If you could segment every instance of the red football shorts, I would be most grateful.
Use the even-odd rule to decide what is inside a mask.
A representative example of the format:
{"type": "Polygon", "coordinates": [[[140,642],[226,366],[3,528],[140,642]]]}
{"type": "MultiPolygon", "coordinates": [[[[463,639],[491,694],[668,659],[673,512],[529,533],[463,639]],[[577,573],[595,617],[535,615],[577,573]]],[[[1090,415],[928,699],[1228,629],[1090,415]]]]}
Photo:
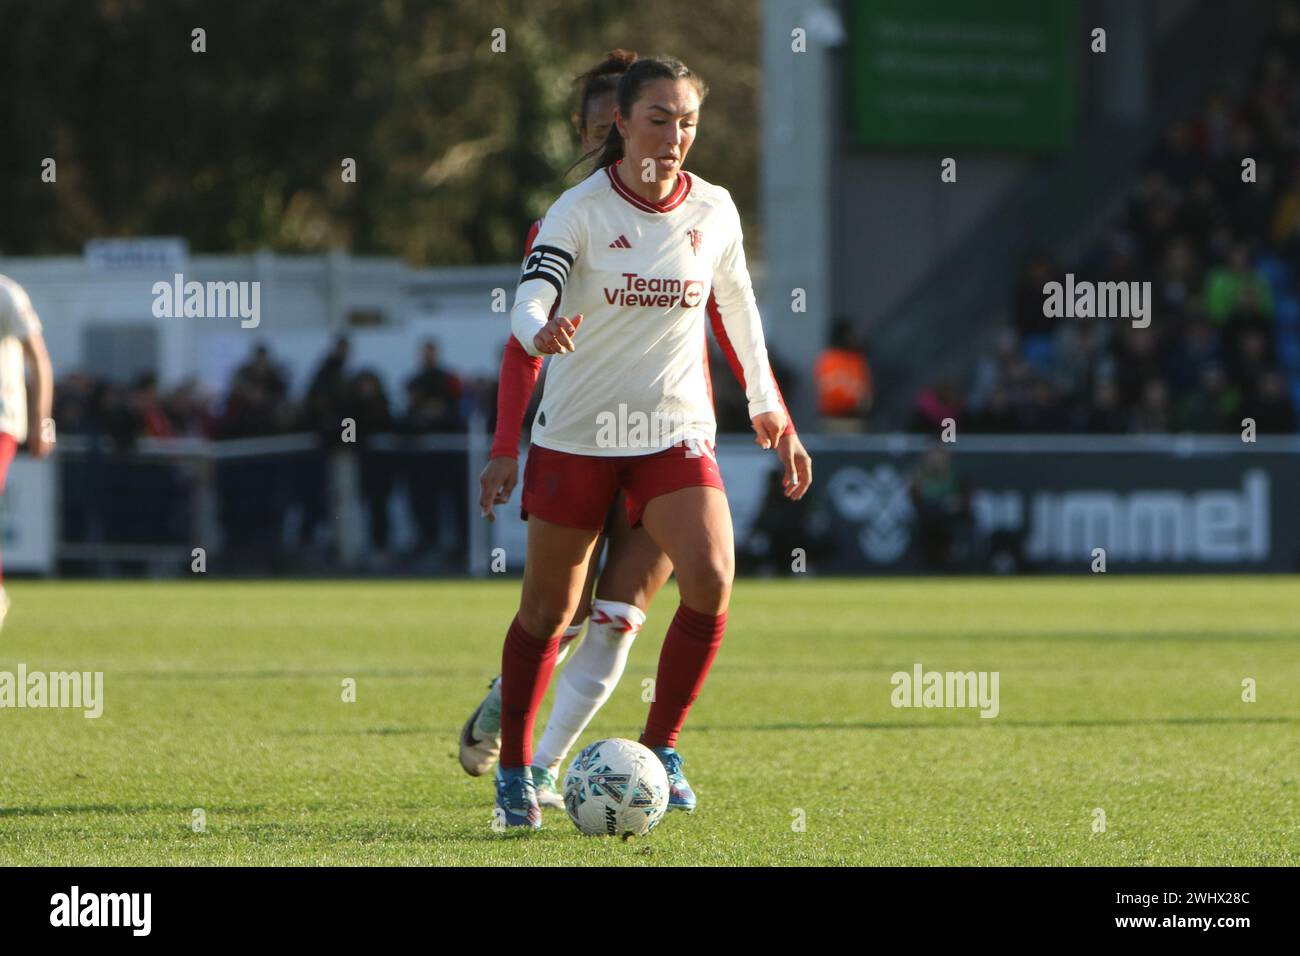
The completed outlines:
{"type": "Polygon", "coordinates": [[[17,441],[13,435],[6,433],[0,433],[0,494],[4,489],[8,471],[17,451],[17,441]]]}
{"type": "Polygon", "coordinates": [[[529,450],[525,470],[520,514],[525,521],[532,514],[547,522],[572,527],[602,530],[611,505],[620,489],[624,490],[629,526],[639,527],[647,504],[654,498],[686,487],[707,486],[725,490],[713,449],[703,443],[693,441],[684,446],[675,446],[654,454],[634,456],[589,456],[559,452],[533,444],[529,450]]]}

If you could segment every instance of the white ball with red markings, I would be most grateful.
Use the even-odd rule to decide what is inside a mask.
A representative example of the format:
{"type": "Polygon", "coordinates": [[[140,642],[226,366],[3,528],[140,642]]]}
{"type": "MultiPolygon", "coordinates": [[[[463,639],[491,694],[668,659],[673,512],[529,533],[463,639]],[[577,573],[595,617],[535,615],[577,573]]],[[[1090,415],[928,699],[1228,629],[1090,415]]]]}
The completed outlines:
{"type": "Polygon", "coordinates": [[[647,834],[661,821],[668,807],[669,783],[662,763],[654,753],[641,744],[627,739],[616,738],[597,741],[582,750],[572,763],[565,777],[564,798],[568,814],[580,831],[587,835],[640,836],[647,834]]]}

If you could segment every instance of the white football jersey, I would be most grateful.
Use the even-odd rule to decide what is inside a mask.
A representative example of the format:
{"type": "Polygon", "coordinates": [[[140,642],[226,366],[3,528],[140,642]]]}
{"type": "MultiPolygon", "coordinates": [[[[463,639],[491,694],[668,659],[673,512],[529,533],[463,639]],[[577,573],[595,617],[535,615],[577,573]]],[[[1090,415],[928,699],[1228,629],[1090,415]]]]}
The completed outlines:
{"type": "Polygon", "coordinates": [[[0,433],[11,434],[19,444],[26,440],[28,429],[26,370],[22,341],[41,329],[41,325],[26,293],[19,284],[6,276],[0,275],[0,433]]]}
{"type": "Polygon", "coordinates": [[[599,170],[560,196],[547,212],[524,265],[511,315],[513,334],[529,354],[538,355],[532,340],[552,314],[584,316],[574,338],[575,352],[552,356],[542,402],[533,425],[532,442],[549,449],[581,455],[620,456],[650,454],[680,443],[715,440],[716,424],[705,371],[706,302],[713,291],[727,332],[743,366],[750,417],[783,408],[771,374],[761,325],[746,265],[740,218],[728,191],[681,171],[671,195],[655,204],[630,191],[611,167],[599,170]]]}

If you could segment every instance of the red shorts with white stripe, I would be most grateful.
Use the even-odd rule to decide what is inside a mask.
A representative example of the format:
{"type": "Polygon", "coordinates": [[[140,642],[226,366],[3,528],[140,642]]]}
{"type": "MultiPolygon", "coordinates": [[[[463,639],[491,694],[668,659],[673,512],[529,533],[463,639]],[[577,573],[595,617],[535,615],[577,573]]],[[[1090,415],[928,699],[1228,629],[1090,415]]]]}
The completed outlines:
{"type": "Polygon", "coordinates": [[[0,493],[3,492],[9,468],[15,456],[17,448],[17,441],[13,435],[6,433],[0,433],[0,493]]]}
{"type": "Polygon", "coordinates": [[[624,491],[629,525],[634,528],[640,525],[646,506],[653,498],[688,487],[705,486],[726,490],[712,448],[702,442],[693,441],[654,454],[635,456],[588,456],[560,452],[534,445],[529,449],[521,499],[521,515],[526,521],[530,514],[550,523],[602,531],[611,505],[620,489],[624,491]]]}

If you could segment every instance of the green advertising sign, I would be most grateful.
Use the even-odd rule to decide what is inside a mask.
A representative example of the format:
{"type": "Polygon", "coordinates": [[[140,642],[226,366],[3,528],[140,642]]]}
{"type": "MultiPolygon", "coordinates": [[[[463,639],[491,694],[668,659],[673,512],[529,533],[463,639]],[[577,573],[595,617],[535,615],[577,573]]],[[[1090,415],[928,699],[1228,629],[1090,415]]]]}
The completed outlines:
{"type": "Polygon", "coordinates": [[[906,147],[960,146],[1000,150],[1051,150],[1069,144],[1074,122],[1074,50],[1088,40],[1076,30],[1075,0],[851,0],[848,80],[852,135],[861,144],[906,147]]]}

